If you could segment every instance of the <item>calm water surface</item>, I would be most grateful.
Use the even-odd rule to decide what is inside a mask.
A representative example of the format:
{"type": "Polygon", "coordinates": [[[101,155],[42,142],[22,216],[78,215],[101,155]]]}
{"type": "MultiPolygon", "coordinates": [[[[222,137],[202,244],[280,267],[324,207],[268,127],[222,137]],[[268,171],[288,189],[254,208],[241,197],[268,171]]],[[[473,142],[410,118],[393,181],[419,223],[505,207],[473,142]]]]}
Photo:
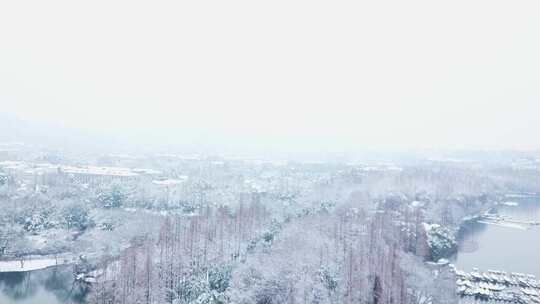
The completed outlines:
{"type": "MultiPolygon", "coordinates": [[[[528,230],[477,223],[469,223],[463,227],[460,237],[460,249],[454,262],[458,269],[469,271],[474,267],[484,270],[490,269],[533,274],[540,278],[540,226],[530,226],[528,230]]],[[[540,221],[540,198],[513,200],[519,202],[519,206],[500,206],[496,209],[499,214],[522,220],[535,221],[540,221]]]]}
{"type": "Polygon", "coordinates": [[[0,273],[0,304],[53,304],[76,303],[84,303],[84,296],[85,292],[84,287],[73,283],[73,277],[72,268],[68,266],[59,266],[41,270],[25,272],[18,272],[0,273]]]}

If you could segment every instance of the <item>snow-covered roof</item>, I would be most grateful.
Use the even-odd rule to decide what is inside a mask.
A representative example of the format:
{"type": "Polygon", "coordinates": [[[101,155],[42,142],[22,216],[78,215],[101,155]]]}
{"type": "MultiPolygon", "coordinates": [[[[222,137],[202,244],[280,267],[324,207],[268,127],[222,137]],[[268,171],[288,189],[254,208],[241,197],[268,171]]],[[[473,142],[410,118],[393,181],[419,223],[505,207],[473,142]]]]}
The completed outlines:
{"type": "Polygon", "coordinates": [[[132,169],[133,172],[141,174],[156,175],[162,174],[162,172],[158,170],[150,169],[139,168],[136,168],[132,169]]]}
{"type": "Polygon", "coordinates": [[[26,163],[21,161],[4,161],[0,162],[0,167],[12,169],[20,168],[26,166],[26,163]]]}
{"type": "Polygon", "coordinates": [[[168,186],[172,185],[176,185],[184,183],[188,178],[187,176],[182,176],[177,179],[156,180],[153,181],[154,184],[159,185],[168,186]]]}
{"type": "Polygon", "coordinates": [[[155,156],[159,157],[172,158],[176,158],[182,160],[199,160],[202,158],[198,155],[187,155],[169,154],[158,154],[155,156]]]}
{"type": "Polygon", "coordinates": [[[414,200],[416,201],[412,201],[411,204],[412,207],[422,207],[426,204],[425,203],[420,201],[414,200]]]}
{"type": "Polygon", "coordinates": [[[126,177],[137,176],[140,174],[133,172],[130,168],[112,167],[102,167],[88,166],[84,167],[66,166],[59,167],[63,172],[73,174],[84,174],[93,175],[116,176],[124,176],[126,177]]]}

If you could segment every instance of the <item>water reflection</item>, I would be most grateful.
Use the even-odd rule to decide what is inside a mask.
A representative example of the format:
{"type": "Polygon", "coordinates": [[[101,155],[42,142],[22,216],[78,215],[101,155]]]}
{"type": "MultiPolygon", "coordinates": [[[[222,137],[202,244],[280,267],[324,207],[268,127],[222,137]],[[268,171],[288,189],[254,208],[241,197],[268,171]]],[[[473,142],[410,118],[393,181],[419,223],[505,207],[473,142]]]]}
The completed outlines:
{"type": "Polygon", "coordinates": [[[14,272],[12,273],[0,274],[0,281],[5,283],[2,287],[3,293],[7,296],[15,301],[24,299],[35,295],[37,291],[37,285],[30,279],[30,275],[23,273],[14,272]]]}
{"type": "Polygon", "coordinates": [[[463,224],[460,229],[458,233],[458,251],[464,253],[471,253],[476,251],[479,249],[478,238],[486,229],[487,225],[474,221],[470,221],[463,224]]]}
{"type": "Polygon", "coordinates": [[[25,272],[18,272],[0,273],[0,303],[4,304],[52,304],[75,303],[84,303],[84,299],[88,287],[73,283],[73,273],[71,267],[65,266],[60,266],[42,270],[25,272]]]}
{"type": "MultiPolygon", "coordinates": [[[[489,269],[494,269],[512,272],[520,272],[533,274],[540,278],[540,258],[538,254],[540,250],[540,226],[533,226],[526,230],[484,224],[476,222],[471,222],[464,224],[458,236],[459,242],[459,251],[455,259],[455,263],[458,268],[470,271],[474,266],[484,270],[489,269]]],[[[502,205],[497,207],[496,212],[501,215],[521,220],[540,221],[540,199],[520,199],[517,206],[510,206],[502,205]]]]}

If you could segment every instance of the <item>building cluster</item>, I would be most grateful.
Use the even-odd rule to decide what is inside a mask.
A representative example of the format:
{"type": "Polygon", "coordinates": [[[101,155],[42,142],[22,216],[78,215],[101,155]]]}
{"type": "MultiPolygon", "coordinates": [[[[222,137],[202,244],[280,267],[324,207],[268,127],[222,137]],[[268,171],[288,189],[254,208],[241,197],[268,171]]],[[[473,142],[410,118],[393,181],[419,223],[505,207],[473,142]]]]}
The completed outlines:
{"type": "Polygon", "coordinates": [[[105,183],[134,181],[134,180],[158,176],[162,173],[156,170],[142,169],[134,169],[118,167],[83,166],[57,165],[49,163],[34,163],[23,161],[1,161],[0,168],[18,180],[24,181],[30,184],[45,186],[54,185],[69,182],[73,182],[96,185],[105,183]]]}
{"type": "MultiPolygon", "coordinates": [[[[211,202],[222,204],[241,201],[253,196],[275,198],[282,200],[292,200],[307,193],[316,185],[331,185],[337,178],[357,183],[367,174],[382,174],[386,172],[398,172],[402,169],[387,163],[373,163],[368,165],[355,162],[272,160],[232,156],[210,156],[171,154],[151,154],[131,155],[123,154],[87,155],[83,154],[69,155],[56,151],[46,151],[23,145],[10,148],[11,153],[0,160],[0,172],[4,172],[17,187],[24,190],[45,191],[49,188],[76,184],[90,188],[103,188],[111,184],[126,185],[144,201],[159,205],[159,208],[173,208],[186,205],[199,205],[211,202]]],[[[323,200],[327,198],[317,198],[323,200]]]]}

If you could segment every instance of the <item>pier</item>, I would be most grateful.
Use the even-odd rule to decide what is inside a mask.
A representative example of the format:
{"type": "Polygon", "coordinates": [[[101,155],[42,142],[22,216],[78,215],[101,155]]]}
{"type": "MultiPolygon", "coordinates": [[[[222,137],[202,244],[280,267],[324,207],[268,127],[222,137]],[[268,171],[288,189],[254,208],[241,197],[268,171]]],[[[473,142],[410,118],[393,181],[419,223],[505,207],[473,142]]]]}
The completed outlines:
{"type": "Polygon", "coordinates": [[[508,273],[503,271],[493,270],[481,271],[475,269],[471,272],[466,272],[458,270],[455,271],[456,276],[457,292],[462,298],[461,303],[474,303],[478,301],[485,303],[520,303],[524,304],[535,303],[540,303],[540,283],[534,275],[518,273],[508,273]]]}
{"type": "Polygon", "coordinates": [[[540,221],[529,221],[516,219],[510,218],[512,217],[490,214],[486,214],[479,218],[478,222],[488,224],[492,224],[496,225],[513,227],[517,228],[521,227],[525,229],[530,226],[535,226],[540,225],[540,221]]]}

